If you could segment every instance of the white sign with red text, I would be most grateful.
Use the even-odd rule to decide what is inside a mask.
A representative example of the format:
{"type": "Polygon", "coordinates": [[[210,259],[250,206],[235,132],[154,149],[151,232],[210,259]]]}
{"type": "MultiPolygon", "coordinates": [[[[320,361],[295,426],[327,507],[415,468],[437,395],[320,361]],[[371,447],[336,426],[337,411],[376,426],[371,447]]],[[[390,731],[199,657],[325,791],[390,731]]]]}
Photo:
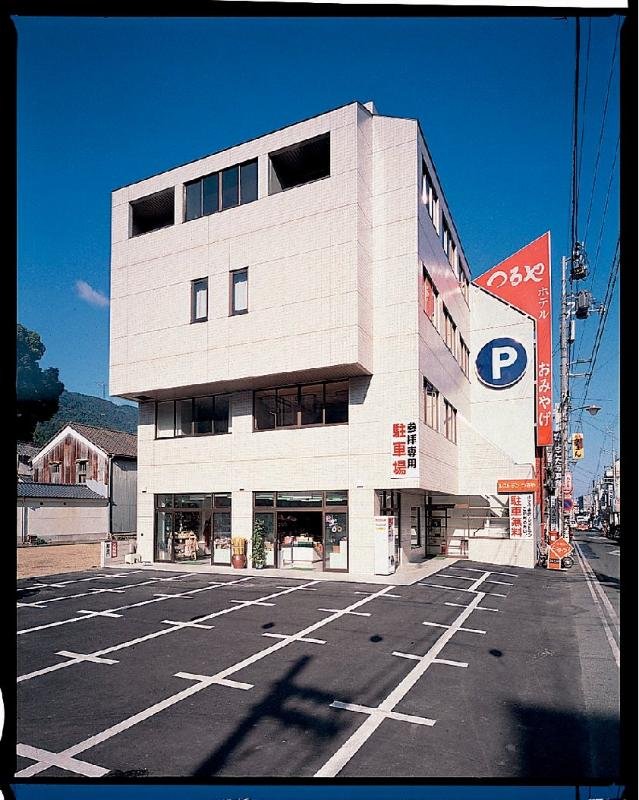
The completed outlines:
{"type": "Polygon", "coordinates": [[[510,527],[510,537],[515,538],[532,539],[534,535],[533,528],[533,494],[528,493],[524,494],[510,494],[509,499],[510,527]]]}
{"type": "Polygon", "coordinates": [[[391,449],[391,478],[396,479],[410,477],[419,477],[419,458],[418,423],[415,419],[410,421],[392,422],[391,449]]]}

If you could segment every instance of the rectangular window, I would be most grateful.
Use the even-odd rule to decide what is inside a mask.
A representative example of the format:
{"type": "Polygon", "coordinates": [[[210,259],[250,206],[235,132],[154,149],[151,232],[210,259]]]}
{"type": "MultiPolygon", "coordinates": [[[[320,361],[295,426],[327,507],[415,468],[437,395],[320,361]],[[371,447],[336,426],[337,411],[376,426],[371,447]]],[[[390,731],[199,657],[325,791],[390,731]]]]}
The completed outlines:
{"type": "Polygon", "coordinates": [[[257,187],[258,165],[257,158],[239,165],[235,165],[185,184],[185,209],[184,220],[188,221],[256,200],[257,196],[257,187]]]}
{"type": "Polygon", "coordinates": [[[243,204],[257,200],[258,192],[258,172],[257,159],[240,165],[240,203],[243,204]]]}
{"type": "Polygon", "coordinates": [[[51,482],[55,484],[59,484],[61,475],[60,464],[59,462],[50,462],[50,468],[51,482]]]}
{"type": "Polygon", "coordinates": [[[202,211],[203,215],[209,215],[219,211],[219,175],[216,173],[205,177],[201,180],[202,188],[202,211]]]}
{"type": "Polygon", "coordinates": [[[438,236],[440,232],[440,205],[439,198],[433,186],[430,193],[429,212],[438,236]]]}
{"type": "Polygon", "coordinates": [[[231,277],[231,315],[243,314],[248,312],[248,268],[234,271],[230,273],[231,277]]]}
{"type": "Polygon", "coordinates": [[[157,230],[174,224],[174,187],[153,194],[130,203],[130,236],[133,237],[157,230]]]}
{"type": "Polygon", "coordinates": [[[191,282],[191,322],[207,321],[208,315],[208,278],[197,279],[191,282]]]}
{"type": "Polygon", "coordinates": [[[450,261],[449,251],[450,253],[451,237],[451,233],[446,219],[443,215],[442,224],[442,243],[444,251],[450,261]]]}
{"type": "Polygon", "coordinates": [[[444,401],[445,411],[445,434],[447,439],[454,443],[457,443],[457,426],[456,422],[457,414],[457,410],[446,400],[444,401]]]}
{"type": "Polygon", "coordinates": [[[460,346],[459,351],[460,365],[467,378],[469,375],[469,357],[470,353],[468,348],[462,337],[460,335],[460,346]]]}
{"type": "Polygon", "coordinates": [[[469,303],[469,282],[465,272],[462,265],[461,260],[459,260],[460,286],[462,294],[467,304],[469,303]]]}
{"type": "Polygon", "coordinates": [[[222,200],[221,207],[224,210],[239,205],[239,166],[234,166],[221,171],[221,178],[222,183],[221,196],[222,200]]]}
{"type": "Polygon", "coordinates": [[[258,391],[254,393],[254,430],[270,430],[276,428],[276,390],[272,390],[258,391]]]}
{"type": "Polygon", "coordinates": [[[422,202],[427,208],[430,217],[438,233],[439,233],[439,201],[430,175],[427,168],[426,161],[422,158],[422,202]]]}
{"type": "Polygon", "coordinates": [[[86,483],[87,475],[88,460],[76,460],[76,483],[86,483]]]}
{"type": "Polygon", "coordinates": [[[200,397],[194,399],[194,435],[209,434],[213,432],[214,404],[214,397],[200,397]]]}
{"type": "Polygon", "coordinates": [[[314,425],[347,423],[348,419],[348,398],[349,386],[348,381],[339,381],[255,391],[254,396],[254,430],[258,431],[284,427],[300,427],[314,425]]]}
{"type": "Polygon", "coordinates": [[[214,397],[214,417],[213,421],[215,434],[224,434],[229,432],[229,418],[230,404],[228,394],[214,397]]]}
{"type": "Polygon", "coordinates": [[[327,383],[325,387],[325,424],[344,423],[348,422],[349,381],[336,382],[327,383]]]}
{"type": "Polygon", "coordinates": [[[156,438],[168,438],[174,436],[174,401],[164,401],[157,403],[156,409],[156,438]]]}
{"type": "Polygon", "coordinates": [[[199,435],[228,433],[230,429],[230,404],[228,395],[220,395],[213,397],[201,397],[157,402],[156,407],[156,438],[189,437],[199,435]]]}
{"type": "Polygon", "coordinates": [[[421,510],[419,506],[417,507],[411,507],[411,549],[416,549],[420,548],[422,544],[421,523],[421,510]]]}
{"type": "Polygon", "coordinates": [[[450,315],[444,306],[444,333],[445,342],[451,353],[456,356],[456,327],[450,315]]]}
{"type": "Polygon", "coordinates": [[[323,399],[324,388],[323,384],[314,384],[301,387],[301,398],[300,402],[301,408],[301,425],[309,425],[322,424],[323,420],[323,415],[324,397],[323,399]]]}
{"type": "Polygon", "coordinates": [[[424,392],[425,414],[425,422],[428,426],[437,431],[439,430],[439,391],[424,377],[424,392]]]}
{"type": "Polygon", "coordinates": [[[176,436],[193,436],[193,399],[177,400],[175,406],[175,422],[176,436]]]}
{"type": "Polygon", "coordinates": [[[274,152],[269,153],[269,194],[273,194],[326,177],[330,176],[330,132],[321,135],[274,152]]]}
{"type": "Polygon", "coordinates": [[[298,425],[298,386],[282,388],[277,390],[277,427],[286,427],[298,425]]]}
{"type": "Polygon", "coordinates": [[[438,316],[439,294],[425,268],[423,269],[424,280],[424,308],[425,312],[433,324],[438,328],[438,316]]]}

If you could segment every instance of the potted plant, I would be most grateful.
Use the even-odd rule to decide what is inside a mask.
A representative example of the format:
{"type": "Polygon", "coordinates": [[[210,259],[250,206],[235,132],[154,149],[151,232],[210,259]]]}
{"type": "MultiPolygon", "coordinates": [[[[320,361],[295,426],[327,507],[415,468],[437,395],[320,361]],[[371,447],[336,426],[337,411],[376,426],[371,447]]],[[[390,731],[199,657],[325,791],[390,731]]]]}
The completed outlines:
{"type": "Polygon", "coordinates": [[[252,539],[252,562],[253,568],[259,569],[264,568],[266,560],[266,551],[265,542],[266,528],[263,520],[257,519],[254,524],[252,539]]]}
{"type": "Polygon", "coordinates": [[[241,537],[232,537],[231,542],[231,548],[232,554],[231,559],[231,563],[234,568],[245,568],[247,563],[246,554],[246,540],[241,537]]]}

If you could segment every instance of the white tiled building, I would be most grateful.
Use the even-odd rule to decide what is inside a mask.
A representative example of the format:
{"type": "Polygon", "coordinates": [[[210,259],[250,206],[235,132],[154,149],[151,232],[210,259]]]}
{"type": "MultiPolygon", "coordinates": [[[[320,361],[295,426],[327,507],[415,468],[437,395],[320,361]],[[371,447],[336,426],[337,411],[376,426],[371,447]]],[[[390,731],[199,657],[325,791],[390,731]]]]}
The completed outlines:
{"type": "Polygon", "coordinates": [[[241,536],[250,542],[255,518],[264,523],[269,543],[268,563],[374,573],[374,516],[394,515],[399,519],[398,556],[402,563],[442,552],[532,566],[532,543],[503,539],[505,497],[495,497],[497,478],[531,478],[535,467],[533,370],[511,387],[495,393],[475,377],[474,356],[494,336],[515,336],[533,363],[534,331],[532,320],[469,283],[469,266],[417,120],[378,115],[372,103],[355,102],[114,191],[112,243],[110,393],[139,401],[138,458],[138,550],[147,561],[183,559],[229,563],[228,537],[241,536]],[[415,423],[418,468],[392,453],[393,424],[415,423]]]}

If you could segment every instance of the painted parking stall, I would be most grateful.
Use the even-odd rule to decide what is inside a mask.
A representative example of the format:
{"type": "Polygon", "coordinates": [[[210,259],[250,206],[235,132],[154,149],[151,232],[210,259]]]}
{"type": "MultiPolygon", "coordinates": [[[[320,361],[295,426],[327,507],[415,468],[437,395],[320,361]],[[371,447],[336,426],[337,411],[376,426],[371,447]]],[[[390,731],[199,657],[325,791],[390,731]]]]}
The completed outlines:
{"type": "MultiPolygon", "coordinates": [[[[197,576],[189,583],[152,584],[133,590],[147,595],[134,603],[113,604],[103,612],[120,616],[87,618],[80,624],[51,627],[22,636],[18,641],[47,643],[47,664],[20,674],[19,718],[18,776],[99,776],[141,770],[148,775],[353,776],[371,774],[390,741],[398,748],[407,736],[408,748],[439,748],[462,722],[456,709],[443,703],[441,687],[453,685],[463,694],[479,691],[485,676],[485,653],[496,649],[493,631],[509,619],[509,604],[524,571],[459,562],[409,587],[226,576],[197,576]],[[117,641],[100,646],[106,623],[121,634],[117,641]],[[85,717],[67,725],[64,707],[74,704],[70,716],[82,707],[85,717]],[[81,648],[70,633],[82,630],[92,646],[81,648]],[[44,729],[36,721],[42,713],[55,720],[44,729]],[[478,654],[484,661],[477,672],[478,654]]],[[[86,600],[82,598],[52,605],[57,608],[86,600]]]]}

